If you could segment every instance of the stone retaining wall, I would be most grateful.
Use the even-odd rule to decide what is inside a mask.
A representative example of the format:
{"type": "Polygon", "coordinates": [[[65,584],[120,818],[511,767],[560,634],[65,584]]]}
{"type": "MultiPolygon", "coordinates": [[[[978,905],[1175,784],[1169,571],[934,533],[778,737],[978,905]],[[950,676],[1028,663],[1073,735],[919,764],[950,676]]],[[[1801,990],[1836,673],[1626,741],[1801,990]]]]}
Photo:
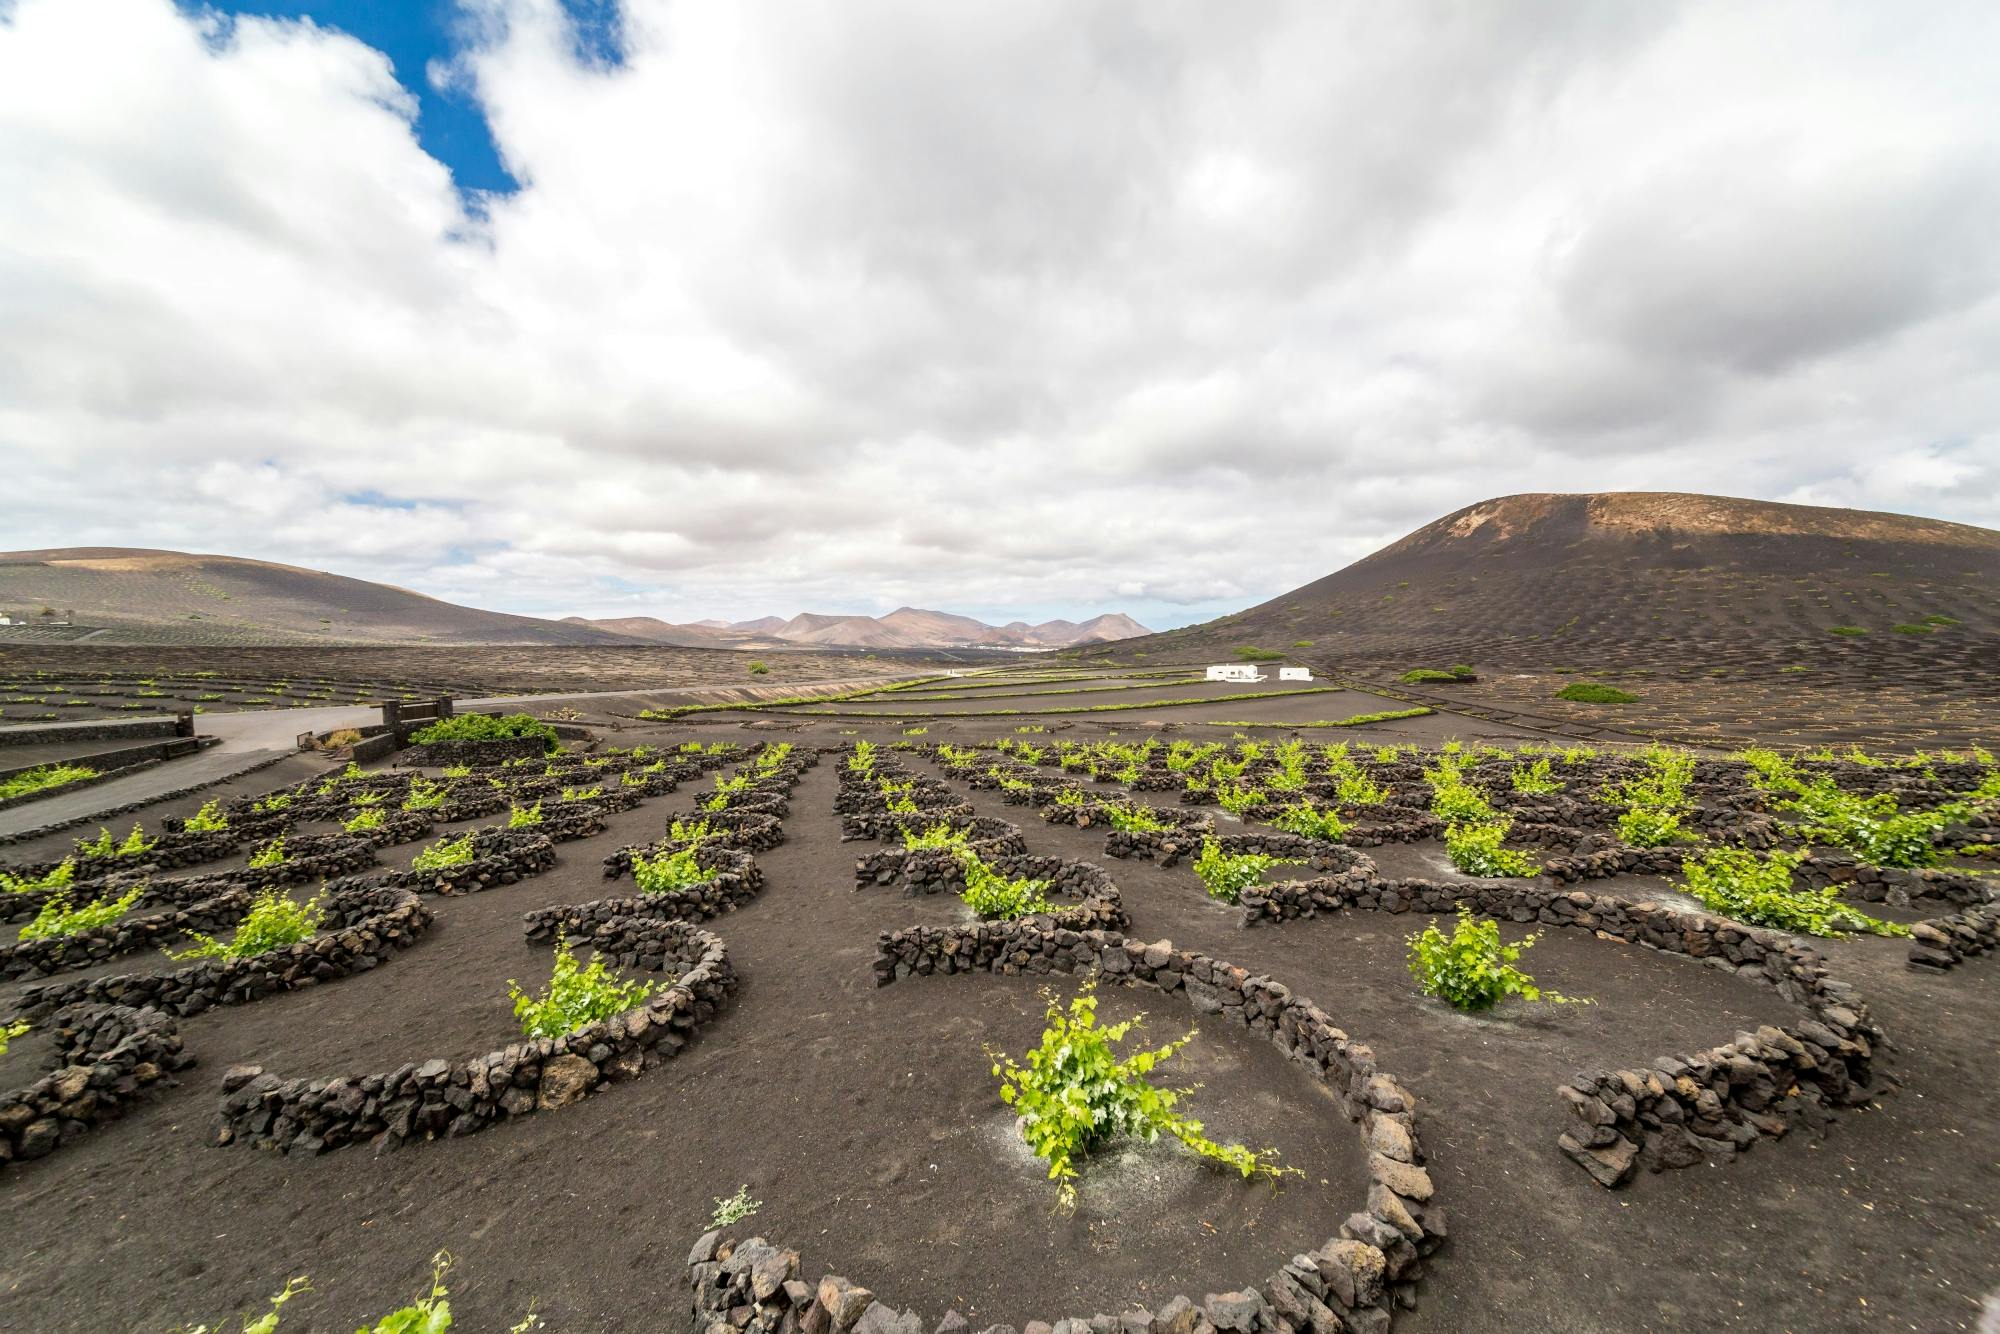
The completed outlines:
{"type": "Polygon", "coordinates": [[[38,1022],[64,1006],[81,1003],[106,1003],[137,1007],[153,1006],[175,1016],[193,1016],[215,1006],[246,1003],[270,995],[331,981],[373,968],[416,942],[430,926],[433,917],[415,893],[365,882],[330,884],[319,897],[326,914],[326,927],[312,939],[244,959],[210,959],[164,974],[130,974],[24,987],[11,1007],[18,1015],[38,1022]]]}
{"type": "MultiPolygon", "coordinates": [[[[1328,1084],[1359,1127],[1372,1178],[1365,1208],[1349,1215],[1337,1236],[1316,1252],[1295,1256],[1261,1286],[1236,1293],[1211,1294],[1198,1306],[1179,1296],[1155,1312],[1097,1315],[1060,1323],[1054,1330],[1194,1334],[1205,1326],[1245,1334],[1388,1330],[1393,1303],[1412,1300],[1424,1257],[1441,1244],[1447,1230],[1416,1134],[1413,1097],[1378,1068],[1372,1049],[1347,1037],[1323,1010],[1280,984],[1209,956],[1109,933],[1054,930],[1032,921],[975,925],[937,933],[915,967],[903,962],[891,943],[900,933],[883,933],[878,948],[878,986],[918,973],[994,972],[1008,974],[1093,973],[1118,984],[1150,986],[1180,997],[1198,1013],[1220,1016],[1267,1037],[1310,1076],[1328,1084]]],[[[822,1329],[855,1329],[878,1304],[842,1279],[827,1280],[814,1294],[767,1280],[786,1267],[782,1257],[764,1262],[765,1281],[740,1284],[711,1233],[690,1257],[698,1326],[708,1330],[707,1314],[734,1324],[738,1315],[783,1317],[787,1311],[822,1329]]],[[[908,1319],[881,1307],[869,1327],[885,1334],[908,1319]]]]}
{"type": "Polygon", "coordinates": [[[474,1133],[512,1119],[568,1106],[678,1054],[732,995],[737,982],[720,938],[685,923],[655,920],[642,924],[658,953],[646,955],[677,976],[636,1008],[557,1038],[532,1038],[463,1062],[434,1059],[364,1076],[285,1080],[254,1066],[233,1067],[225,1076],[214,1136],[217,1144],[247,1143],[288,1152],[316,1153],[371,1140],[387,1151],[414,1142],[474,1133]]]}
{"type": "Polygon", "coordinates": [[[715,872],[714,879],[673,892],[647,893],[583,903],[553,905],[527,912],[522,915],[527,936],[531,942],[553,941],[558,935],[583,936],[615,918],[703,921],[730,911],[754,899],[763,889],[763,874],[752,855],[707,841],[699,847],[695,859],[698,866],[715,872]]]}
{"type": "Polygon", "coordinates": [[[43,977],[97,966],[119,956],[149,948],[163,948],[190,932],[213,935],[236,925],[251,908],[253,895],[247,889],[231,889],[183,908],[147,916],[131,917],[67,936],[26,939],[0,948],[0,980],[43,977]]]}
{"type": "MultiPolygon", "coordinates": [[[[1561,1149],[1606,1187],[1624,1183],[1642,1160],[1655,1169],[1729,1157],[1764,1136],[1780,1136],[1797,1124],[1824,1124],[1833,1108],[1858,1105],[1871,1097],[1873,1048],[1882,1038],[1852,986],[1831,976],[1821,955],[1795,938],[1710,915],[1572,890],[1412,880],[1384,881],[1353,874],[1260,888],[1319,910],[1355,909],[1445,915],[1463,906],[1482,916],[1577,930],[1702,960],[1774,989],[1809,1016],[1797,1023],[1760,1032],[1691,1056],[1658,1058],[1649,1069],[1581,1074],[1560,1092],[1581,1124],[1558,1139],[1561,1149]]],[[[1245,891],[1247,917],[1253,892],[1245,891]]]]}
{"type": "Polygon", "coordinates": [[[72,1143],[90,1129],[121,1117],[150,1088],[193,1064],[172,1018],[156,1010],[113,1005],[77,1005],[48,1016],[43,1025],[54,1030],[53,1069],[33,1084],[0,1094],[0,1165],[38,1159],[72,1143]]]}

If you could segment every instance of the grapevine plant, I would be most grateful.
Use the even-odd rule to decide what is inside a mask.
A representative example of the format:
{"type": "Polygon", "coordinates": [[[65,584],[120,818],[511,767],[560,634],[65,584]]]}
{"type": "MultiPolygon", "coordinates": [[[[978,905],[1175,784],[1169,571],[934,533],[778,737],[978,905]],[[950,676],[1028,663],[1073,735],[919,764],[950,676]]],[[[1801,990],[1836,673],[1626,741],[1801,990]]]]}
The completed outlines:
{"type": "Polygon", "coordinates": [[[515,1016],[527,1037],[559,1037],[639,1006],[655,989],[655,984],[621,980],[609,972],[601,958],[594,958],[587,967],[580,967],[565,938],[558,939],[550,982],[539,997],[529,995],[511,978],[508,985],[515,1016]]]}
{"type": "Polygon", "coordinates": [[[1468,908],[1460,906],[1452,935],[1445,936],[1434,918],[1423,931],[1406,938],[1410,971],[1424,994],[1439,997],[1460,1011],[1486,1011],[1510,994],[1531,1002],[1544,1001],[1561,1004],[1590,1002],[1539,988],[1528,974],[1514,966],[1524,951],[1532,947],[1539,936],[1529,933],[1514,945],[1503,944],[1496,919],[1475,920],[1468,908]]]}
{"type": "Polygon", "coordinates": [[[1260,853],[1232,855],[1223,852],[1219,843],[1214,837],[1206,837],[1193,868],[1212,898],[1235,904],[1244,889],[1256,884],[1271,866],[1299,864],[1299,859],[1287,859],[1260,853]]]}
{"type": "Polygon", "coordinates": [[[301,904],[272,889],[258,895],[230,941],[225,943],[199,933],[189,932],[190,938],[198,943],[194,949],[172,956],[179,962],[212,957],[228,961],[251,957],[306,940],[317,934],[325,915],[317,897],[301,904]]]}
{"type": "Polygon", "coordinates": [[[72,902],[70,889],[62,888],[45,901],[35,918],[20,929],[19,940],[63,938],[110,924],[120,920],[147,891],[142,884],[117,899],[103,899],[78,906],[72,902]]]}
{"type": "Polygon", "coordinates": [[[1176,1112],[1176,1106],[1190,1090],[1157,1088],[1146,1076],[1193,1040],[1195,1030],[1158,1048],[1137,1050],[1121,1058],[1113,1047],[1143,1023],[1143,1015],[1102,1027],[1097,1024],[1095,985],[1087,982],[1065,1008],[1051,992],[1045,992],[1047,1028],[1023,1065],[989,1047],[992,1074],[1001,1080],[1000,1099],[1019,1114],[1021,1135],[1034,1153],[1049,1165],[1048,1178],[1058,1183],[1058,1208],[1065,1213],[1074,1212],[1079,1160],[1123,1138],[1153,1143],[1166,1133],[1200,1156],[1234,1167],[1246,1178],[1261,1175],[1277,1178],[1289,1169],[1279,1168],[1275,1149],[1252,1150],[1240,1144],[1220,1144],[1203,1136],[1203,1123],[1176,1112]]]}
{"type": "Polygon", "coordinates": [[[1793,886],[1793,872],[1805,854],[1775,851],[1762,858],[1750,850],[1734,848],[1714,848],[1699,860],[1685,859],[1682,869],[1688,892],[1710,910],[1756,925],[1824,937],[1864,932],[1887,936],[1908,936],[1908,928],[1872,917],[1842,902],[1832,884],[1817,890],[1793,886]]]}

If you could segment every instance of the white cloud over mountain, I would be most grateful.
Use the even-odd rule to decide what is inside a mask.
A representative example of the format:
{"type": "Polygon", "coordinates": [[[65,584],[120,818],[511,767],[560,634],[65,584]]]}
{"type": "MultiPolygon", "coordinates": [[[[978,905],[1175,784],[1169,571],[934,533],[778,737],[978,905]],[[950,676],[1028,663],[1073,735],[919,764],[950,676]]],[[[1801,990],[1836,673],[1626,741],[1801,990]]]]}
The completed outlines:
{"type": "Polygon", "coordinates": [[[10,547],[116,544],[224,551],[339,569],[505,610],[695,617],[777,607],[879,611],[910,602],[1003,619],[1122,610],[1167,625],[1302,583],[1459,504],[1510,490],[1677,489],[1887,508],[2000,526],[2000,11],[1977,5],[1033,3],[977,8],[877,1],[820,9],[715,0],[625,0],[622,65],[581,60],[554,0],[470,0],[457,79],[481,102],[520,192],[469,208],[411,129],[415,103],[379,52],[312,23],[216,19],[157,0],[0,0],[0,426],[10,547]]]}

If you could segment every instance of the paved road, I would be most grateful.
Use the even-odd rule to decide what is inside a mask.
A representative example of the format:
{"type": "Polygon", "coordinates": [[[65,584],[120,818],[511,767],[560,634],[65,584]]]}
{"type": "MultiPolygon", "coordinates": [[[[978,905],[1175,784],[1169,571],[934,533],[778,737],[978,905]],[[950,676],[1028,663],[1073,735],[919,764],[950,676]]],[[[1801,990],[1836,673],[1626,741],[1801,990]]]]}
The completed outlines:
{"type": "MultiPolygon", "coordinates": [[[[174,791],[220,781],[297,750],[298,734],[378,723],[382,717],[378,706],[332,706],[209,713],[199,717],[200,734],[219,738],[219,743],[194,755],[150,767],[117,779],[0,811],[0,836],[94,815],[174,791]]],[[[754,690],[777,695],[804,688],[835,690],[908,678],[881,677],[850,681],[797,683],[773,687],[606,691],[458,699],[454,707],[463,712],[574,701],[629,698],[652,706],[750,699],[754,690]]]]}

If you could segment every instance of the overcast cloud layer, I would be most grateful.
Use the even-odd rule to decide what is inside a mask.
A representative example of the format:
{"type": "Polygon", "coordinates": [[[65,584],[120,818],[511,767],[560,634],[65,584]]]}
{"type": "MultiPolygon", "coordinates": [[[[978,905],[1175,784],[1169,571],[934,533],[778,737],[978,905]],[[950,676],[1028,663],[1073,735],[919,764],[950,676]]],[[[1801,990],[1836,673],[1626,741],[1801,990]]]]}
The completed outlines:
{"type": "Polygon", "coordinates": [[[1494,493],[1675,488],[2000,521],[2000,5],[1851,3],[1205,3],[1018,0],[992,5],[625,0],[623,64],[580,62],[555,0],[468,0],[458,79],[483,106],[520,193],[467,204],[413,134],[414,100],[375,50],[312,24],[216,19],[157,0],[0,0],[0,547],[111,544],[219,551],[336,569],[506,611],[703,616],[934,606],[1005,618],[1126,609],[1159,626],[1236,608],[1322,574],[1444,512],[1494,493]]]}

